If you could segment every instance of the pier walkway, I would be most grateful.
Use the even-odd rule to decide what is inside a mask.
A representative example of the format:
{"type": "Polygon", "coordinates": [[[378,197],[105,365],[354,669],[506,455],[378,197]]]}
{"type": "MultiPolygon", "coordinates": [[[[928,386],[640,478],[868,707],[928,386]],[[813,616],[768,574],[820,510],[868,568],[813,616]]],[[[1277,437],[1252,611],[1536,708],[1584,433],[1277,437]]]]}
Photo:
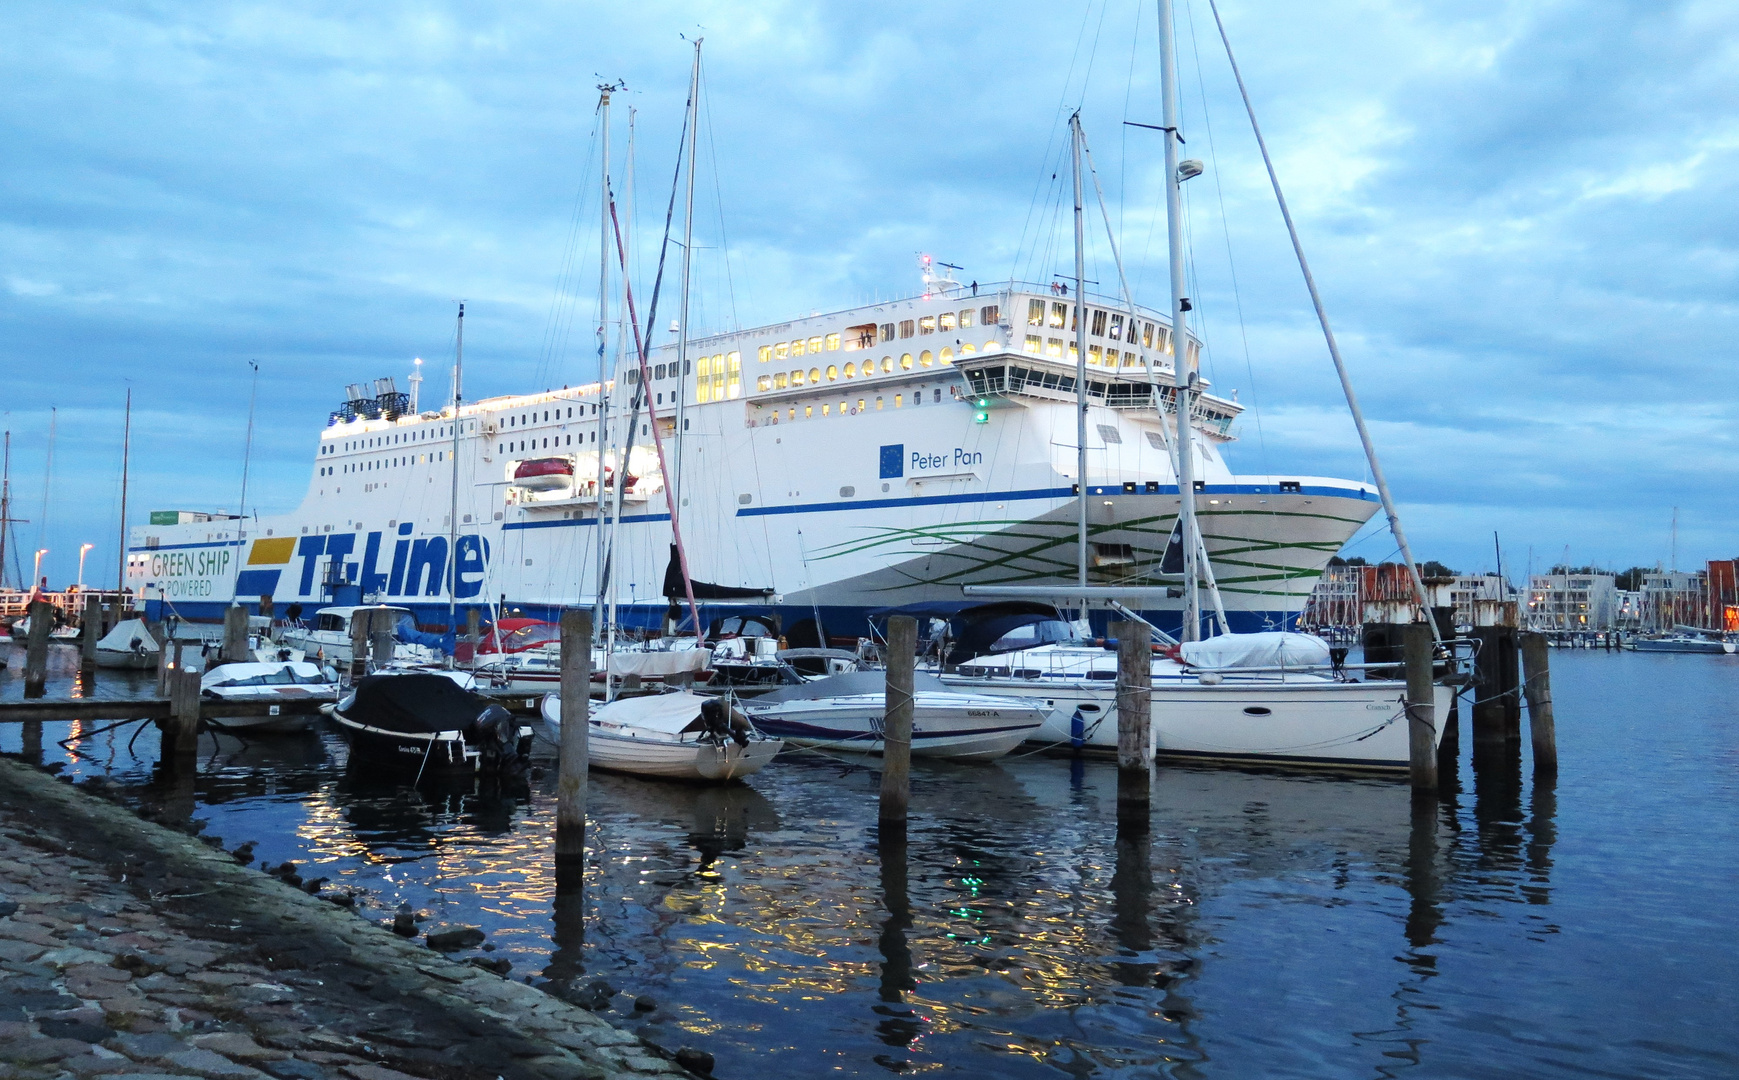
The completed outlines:
{"type": "Polygon", "coordinates": [[[691,1075],[600,1017],[526,985],[442,955],[254,869],[211,844],[156,824],[14,761],[0,761],[0,1080],[105,1077],[119,1080],[530,1080],[691,1075]]]}

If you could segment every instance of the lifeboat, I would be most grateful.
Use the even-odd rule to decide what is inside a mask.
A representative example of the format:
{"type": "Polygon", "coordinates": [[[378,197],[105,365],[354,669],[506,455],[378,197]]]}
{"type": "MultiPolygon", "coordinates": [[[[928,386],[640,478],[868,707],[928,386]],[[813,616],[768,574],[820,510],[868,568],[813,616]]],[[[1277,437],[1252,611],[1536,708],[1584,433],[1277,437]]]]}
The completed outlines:
{"type": "Polygon", "coordinates": [[[545,458],[524,461],[516,467],[513,481],[516,486],[533,491],[547,491],[571,486],[574,473],[573,463],[568,458],[545,458]]]}

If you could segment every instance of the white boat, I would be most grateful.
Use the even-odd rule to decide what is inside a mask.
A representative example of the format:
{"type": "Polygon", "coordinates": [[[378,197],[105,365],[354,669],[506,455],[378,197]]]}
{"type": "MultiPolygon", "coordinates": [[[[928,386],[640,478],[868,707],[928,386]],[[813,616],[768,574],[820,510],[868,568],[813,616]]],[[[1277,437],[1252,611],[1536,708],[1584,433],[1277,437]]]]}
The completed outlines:
{"type": "MultiPolygon", "coordinates": [[[[278,645],[300,652],[303,657],[331,663],[348,663],[352,658],[351,624],[357,619],[385,613],[397,627],[404,619],[414,619],[410,610],[400,606],[378,604],[374,605],[342,605],[322,608],[315,612],[311,624],[285,627],[278,634],[278,645]]],[[[394,661],[412,664],[440,662],[443,655],[439,650],[423,645],[398,641],[395,636],[394,661]]]]}
{"type": "Polygon", "coordinates": [[[305,730],[309,719],[308,713],[259,716],[224,716],[223,704],[239,702],[291,703],[336,701],[338,688],[336,671],[309,662],[277,661],[222,664],[206,671],[201,678],[201,693],[208,701],[204,711],[215,719],[214,726],[223,730],[253,733],[287,733],[305,730]]]}
{"type": "Polygon", "coordinates": [[[142,619],[127,619],[121,621],[106,635],[96,643],[96,661],[99,667],[115,669],[152,670],[158,665],[161,643],[157,641],[142,619]]]}
{"type": "MultiPolygon", "coordinates": [[[[684,690],[667,693],[619,699],[590,711],[587,743],[590,766],[643,776],[694,781],[720,782],[739,780],[760,770],[784,747],[781,739],[765,737],[723,698],[705,697],[684,690]]],[[[560,695],[552,693],[544,697],[541,708],[544,719],[559,731],[562,720],[560,695]]]]}
{"type": "MultiPolygon", "coordinates": [[[[776,690],[760,697],[744,701],[743,706],[757,726],[796,745],[836,751],[882,754],[886,687],[884,671],[866,671],[832,676],[776,690]]],[[[1035,704],[997,696],[953,690],[931,674],[915,674],[911,755],[965,761],[988,761],[1001,758],[1039,730],[1048,710],[1035,704]]]]}
{"type": "MultiPolygon", "coordinates": [[[[1309,634],[1273,633],[1224,635],[1177,647],[1151,660],[1151,743],[1157,756],[1345,768],[1405,768],[1410,762],[1403,681],[1355,681],[1332,667],[1327,643],[1309,634]]],[[[1119,739],[1116,700],[1117,652],[1086,641],[1055,641],[1066,625],[1058,617],[1032,613],[1032,624],[1013,625],[1006,610],[997,610],[1001,641],[1048,640],[1044,645],[982,655],[960,662],[941,677],[944,684],[958,691],[1016,698],[1044,707],[1047,717],[1032,741],[1051,746],[1114,752],[1119,739]]],[[[1437,717],[1446,717],[1452,691],[1439,685],[1435,693],[1437,717]]],[[[971,608],[957,614],[963,640],[972,640],[971,608]]]]}
{"type": "Polygon", "coordinates": [[[1653,652],[1717,654],[1733,654],[1737,650],[1733,641],[1715,637],[1680,633],[1665,636],[1636,638],[1627,644],[1636,651],[1653,652]]]}
{"type": "MultiPolygon", "coordinates": [[[[11,637],[15,643],[22,645],[27,642],[32,619],[28,615],[13,623],[10,629],[11,637]]],[[[56,625],[51,627],[49,635],[50,641],[63,643],[78,639],[79,631],[76,627],[56,625]]]]}

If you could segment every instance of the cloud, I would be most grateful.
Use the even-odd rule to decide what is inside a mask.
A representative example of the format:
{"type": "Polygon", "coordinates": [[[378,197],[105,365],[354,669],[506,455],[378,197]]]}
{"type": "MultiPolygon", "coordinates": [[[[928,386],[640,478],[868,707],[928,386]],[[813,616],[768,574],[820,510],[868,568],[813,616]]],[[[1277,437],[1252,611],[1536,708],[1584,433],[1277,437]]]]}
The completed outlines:
{"type": "MultiPolygon", "coordinates": [[[[928,5],[446,3],[106,2],[76,5],[16,2],[0,50],[12,90],[0,103],[8,153],[0,179],[0,347],[19,486],[39,484],[51,404],[63,406],[50,533],[57,579],[75,571],[77,543],[114,534],[121,394],[136,391],[134,507],[226,507],[238,496],[250,359],[261,361],[261,415],[250,490],[265,510],[294,506],[305,487],[314,434],[343,384],[428,361],[431,383],[451,352],[454,301],[466,299],[469,381],[477,394],[526,390],[588,378],[596,248],[595,83],[626,79],[614,102],[619,192],[627,109],[636,110],[634,207],[641,300],[649,293],[692,55],[681,34],[706,36],[696,262],[696,320],[712,328],[753,325],[912,290],[915,252],[932,251],[984,282],[1019,273],[1045,280],[1070,260],[1063,122],[1080,105],[1135,289],[1161,303],[1166,272],[1157,142],[1122,121],[1155,122],[1160,105],[1150,3],[1017,4],[989,17],[928,5]]],[[[1453,563],[1481,558],[1491,527],[1545,550],[1573,532],[1591,560],[1642,561],[1679,505],[1684,551],[1732,555],[1735,525],[1739,231],[1733,109],[1739,86],[1739,15],[1726,4],[1372,0],[1314,5],[1228,0],[1221,6],[1355,381],[1421,552],[1453,563]]],[[[1210,165],[1188,188],[1192,277],[1215,382],[1259,407],[1229,455],[1239,467],[1361,476],[1365,469],[1204,2],[1179,0],[1180,79],[1190,152],[1210,165]]],[[[1115,279],[1095,220],[1089,276],[1115,279]]]]}

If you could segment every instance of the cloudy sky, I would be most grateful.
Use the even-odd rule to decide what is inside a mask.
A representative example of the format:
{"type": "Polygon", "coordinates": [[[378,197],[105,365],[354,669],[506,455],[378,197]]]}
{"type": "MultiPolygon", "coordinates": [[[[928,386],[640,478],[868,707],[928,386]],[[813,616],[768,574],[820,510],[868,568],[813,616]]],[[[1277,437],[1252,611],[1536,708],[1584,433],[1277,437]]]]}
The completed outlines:
{"type": "MultiPolygon", "coordinates": [[[[1163,222],[1156,137],[1122,121],[1159,122],[1154,4],[850,4],[304,3],[12,0],[0,15],[0,412],[11,433],[19,547],[38,547],[51,408],[58,409],[44,564],[56,585],[75,577],[79,543],[92,542],[91,582],[114,578],[123,394],[134,397],[132,512],[237,506],[252,369],[261,367],[248,509],[292,510],[306,486],[317,432],[347,383],[428,362],[430,394],[446,394],[455,300],[465,299],[468,398],[586,380],[596,265],[596,83],[618,79],[614,156],[620,171],[628,106],[636,109],[636,216],[647,278],[672,171],[694,36],[706,38],[696,230],[697,322],[714,329],[757,324],[916,290],[915,253],[927,250],[982,282],[1068,269],[1064,123],[1079,105],[1139,298],[1164,304],[1163,222]]],[[[1222,0],[1230,32],[1418,553],[1470,571],[1491,567],[1494,530],[1511,569],[1570,559],[1620,566],[1666,561],[1675,506],[1680,565],[1739,554],[1739,307],[1739,8],[1730,3],[1222,0]]],[[[1250,406],[1231,456],[1238,470],[1364,476],[1364,467],[1204,0],[1176,0],[1186,138],[1209,170],[1188,186],[1192,271],[1215,384],[1250,406]]],[[[1387,558],[1393,541],[1371,528],[1347,552],[1387,558]]],[[[1088,276],[1113,280],[1101,229],[1088,276]]]]}

